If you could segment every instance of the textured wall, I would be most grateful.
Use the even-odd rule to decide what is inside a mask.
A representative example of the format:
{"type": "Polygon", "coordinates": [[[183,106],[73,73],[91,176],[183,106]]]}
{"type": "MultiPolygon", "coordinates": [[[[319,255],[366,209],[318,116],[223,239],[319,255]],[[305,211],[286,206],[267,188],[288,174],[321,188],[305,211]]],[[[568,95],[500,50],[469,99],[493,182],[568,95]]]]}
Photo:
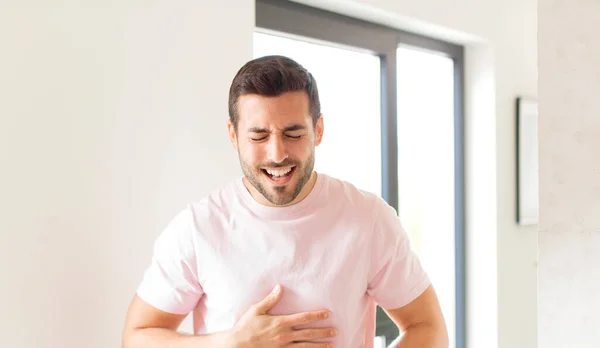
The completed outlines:
{"type": "Polygon", "coordinates": [[[539,348],[580,347],[600,347],[600,102],[600,39],[600,3],[596,0],[539,0],[539,88],[540,110],[539,139],[540,158],[539,305],[539,348]]]}

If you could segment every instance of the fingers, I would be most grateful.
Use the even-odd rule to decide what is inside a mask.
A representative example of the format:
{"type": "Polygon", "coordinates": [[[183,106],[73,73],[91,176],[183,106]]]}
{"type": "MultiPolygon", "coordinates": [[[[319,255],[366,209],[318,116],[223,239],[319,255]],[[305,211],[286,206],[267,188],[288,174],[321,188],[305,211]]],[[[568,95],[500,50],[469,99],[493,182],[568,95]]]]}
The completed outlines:
{"type": "Polygon", "coordinates": [[[275,306],[281,298],[283,291],[281,285],[277,285],[269,295],[267,295],[265,299],[254,305],[254,307],[256,314],[265,314],[275,306]]]}
{"type": "Polygon", "coordinates": [[[334,328],[328,327],[330,328],[314,328],[298,330],[294,331],[291,335],[292,341],[304,341],[308,340],[321,339],[335,337],[338,331],[334,328]]]}
{"type": "Polygon", "coordinates": [[[332,348],[334,347],[333,343],[329,342],[311,343],[313,342],[301,342],[299,343],[291,343],[287,345],[286,344],[286,348],[332,348]]]}
{"type": "Polygon", "coordinates": [[[328,310],[320,310],[318,311],[306,312],[289,315],[281,316],[280,319],[283,323],[289,326],[293,326],[301,324],[304,324],[316,321],[319,321],[327,319],[331,316],[331,312],[328,310]]]}

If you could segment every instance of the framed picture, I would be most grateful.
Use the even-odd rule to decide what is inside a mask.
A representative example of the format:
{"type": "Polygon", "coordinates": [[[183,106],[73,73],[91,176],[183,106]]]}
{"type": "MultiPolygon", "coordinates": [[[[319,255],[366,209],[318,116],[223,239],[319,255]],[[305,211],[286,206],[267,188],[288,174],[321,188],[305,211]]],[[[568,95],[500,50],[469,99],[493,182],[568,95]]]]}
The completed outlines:
{"type": "Polygon", "coordinates": [[[519,97],[516,101],[517,129],[517,152],[516,156],[517,160],[517,223],[520,225],[536,225],[538,222],[539,205],[538,184],[538,103],[536,99],[519,97]]]}

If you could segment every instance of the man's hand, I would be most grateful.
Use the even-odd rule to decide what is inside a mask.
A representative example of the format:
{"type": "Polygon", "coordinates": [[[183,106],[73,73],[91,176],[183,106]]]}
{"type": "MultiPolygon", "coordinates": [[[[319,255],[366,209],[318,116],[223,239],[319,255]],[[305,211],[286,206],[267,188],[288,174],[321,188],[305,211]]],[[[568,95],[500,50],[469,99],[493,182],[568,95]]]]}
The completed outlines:
{"type": "Polygon", "coordinates": [[[325,339],[335,336],[334,328],[294,329],[294,326],[310,323],[328,318],[331,312],[325,310],[281,316],[275,316],[267,314],[281,298],[283,290],[278,285],[273,292],[260,302],[252,306],[242,317],[233,329],[217,333],[202,335],[189,335],[180,333],[176,331],[186,315],[177,315],[161,311],[146,303],[140,297],[135,296],[130,306],[128,313],[123,335],[123,348],[157,348],[161,347],[194,348],[206,347],[215,348],[225,347],[246,348],[318,348],[333,347],[332,342],[308,342],[317,339],[325,339]]]}
{"type": "Polygon", "coordinates": [[[253,347],[260,348],[275,348],[286,347],[305,348],[334,347],[331,342],[314,343],[306,341],[317,339],[326,339],[336,335],[336,329],[331,327],[323,328],[293,329],[294,326],[326,319],[332,314],[327,310],[300,313],[291,315],[275,316],[269,315],[268,311],[272,309],[282,297],[283,289],[278,285],[265,299],[251,307],[242,317],[232,331],[234,342],[241,348],[253,347]]]}

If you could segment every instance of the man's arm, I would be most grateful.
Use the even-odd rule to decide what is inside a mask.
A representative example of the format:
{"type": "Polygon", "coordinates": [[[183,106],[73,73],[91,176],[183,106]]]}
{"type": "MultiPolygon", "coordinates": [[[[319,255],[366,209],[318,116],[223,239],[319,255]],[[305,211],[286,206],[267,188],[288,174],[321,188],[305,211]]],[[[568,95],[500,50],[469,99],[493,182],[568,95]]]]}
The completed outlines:
{"type": "Polygon", "coordinates": [[[219,347],[218,342],[214,342],[221,337],[197,337],[176,333],[177,329],[189,312],[191,312],[203,295],[203,290],[198,281],[198,266],[200,262],[196,249],[194,215],[193,210],[189,206],[175,216],[155,241],[151,263],[147,269],[128,310],[123,334],[122,347],[127,348],[145,348],[164,347],[181,348],[192,347],[196,348],[209,346],[219,347]]]}
{"type": "Polygon", "coordinates": [[[161,348],[165,347],[176,348],[222,347],[231,346],[231,340],[228,332],[210,335],[200,336],[195,336],[183,334],[176,331],[187,315],[181,315],[173,314],[161,311],[143,301],[140,297],[136,295],[130,305],[126,318],[122,344],[122,348],[136,348],[140,347],[149,348],[161,348]]]}
{"type": "Polygon", "coordinates": [[[385,309],[386,312],[403,333],[402,337],[394,347],[397,348],[447,348],[449,344],[447,329],[437,296],[433,287],[429,286],[422,294],[409,304],[400,308],[392,309],[385,309]]]}

